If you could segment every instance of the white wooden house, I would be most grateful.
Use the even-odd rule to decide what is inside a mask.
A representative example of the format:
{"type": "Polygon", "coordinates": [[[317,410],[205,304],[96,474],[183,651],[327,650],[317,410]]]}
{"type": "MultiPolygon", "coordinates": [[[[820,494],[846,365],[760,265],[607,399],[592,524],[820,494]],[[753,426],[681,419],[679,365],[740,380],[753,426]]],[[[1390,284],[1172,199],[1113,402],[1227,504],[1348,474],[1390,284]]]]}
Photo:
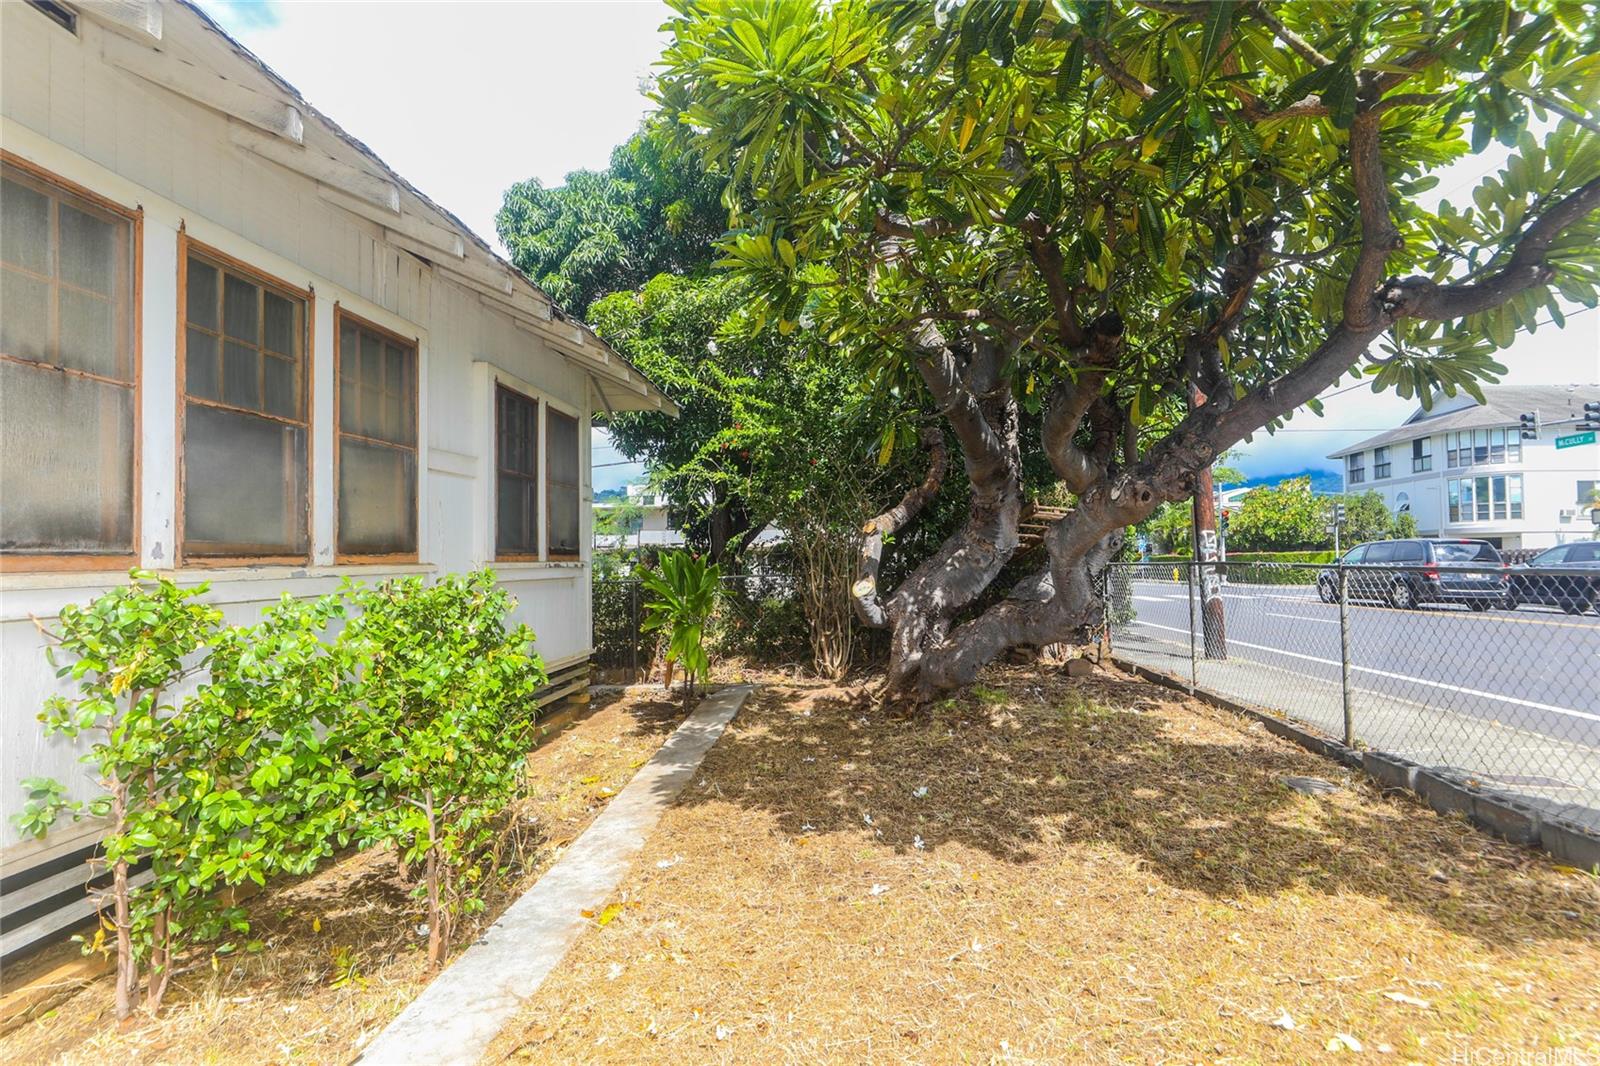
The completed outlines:
{"type": "Polygon", "coordinates": [[[328,592],[347,574],[367,580],[495,566],[553,672],[585,663],[590,650],[589,416],[597,411],[674,409],[646,379],[443,209],[405,181],[187,2],[25,0],[0,4],[0,283],[0,812],[8,818],[0,860],[0,957],[85,917],[82,861],[99,827],[65,827],[39,842],[21,841],[8,819],[22,803],[21,778],[43,773],[67,781],[80,799],[98,791],[69,743],[42,738],[35,714],[57,685],[33,619],[47,624],[65,602],[86,602],[140,564],[186,583],[204,580],[231,621],[249,621],[280,595],[328,592]]]}

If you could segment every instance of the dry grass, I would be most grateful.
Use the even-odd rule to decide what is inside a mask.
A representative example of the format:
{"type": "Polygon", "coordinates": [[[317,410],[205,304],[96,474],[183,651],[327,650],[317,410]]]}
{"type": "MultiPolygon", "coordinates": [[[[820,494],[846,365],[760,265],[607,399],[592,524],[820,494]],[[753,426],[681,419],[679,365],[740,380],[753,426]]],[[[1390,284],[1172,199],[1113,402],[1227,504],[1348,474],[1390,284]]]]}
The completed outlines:
{"type": "MultiPolygon", "coordinates": [[[[345,1062],[428,983],[424,937],[416,932],[422,910],[400,878],[393,854],[377,850],[350,856],[310,877],[278,887],[248,902],[261,951],[216,960],[202,950],[183,960],[161,1018],[118,1031],[112,1021],[110,981],[100,980],[38,1020],[0,1038],[0,1063],[190,1063],[345,1062]]],[[[592,713],[535,751],[529,761],[530,792],[516,810],[527,846],[521,875],[498,886],[478,926],[489,923],[543,871],[662,743],[681,717],[679,702],[635,695],[596,701],[592,713]]],[[[61,945],[7,971],[8,987],[76,952],[76,945],[61,945]]],[[[472,941],[473,927],[457,935],[457,951],[472,941]]]]}
{"type": "Polygon", "coordinates": [[[1495,1061],[1600,1062],[1600,889],[1595,880],[1378,789],[1240,719],[1124,678],[1072,683],[1032,672],[997,670],[967,697],[919,720],[882,718],[852,688],[769,687],[749,702],[653,835],[619,893],[623,916],[588,932],[492,1050],[490,1060],[554,1062],[853,1061],[1300,1062],[1333,1058],[1342,1033],[1381,1061],[1449,1062],[1460,1051],[1562,1049],[1570,1057],[1495,1061]],[[1330,777],[1347,788],[1322,800],[1291,793],[1280,780],[1294,774],[1330,777]]]}

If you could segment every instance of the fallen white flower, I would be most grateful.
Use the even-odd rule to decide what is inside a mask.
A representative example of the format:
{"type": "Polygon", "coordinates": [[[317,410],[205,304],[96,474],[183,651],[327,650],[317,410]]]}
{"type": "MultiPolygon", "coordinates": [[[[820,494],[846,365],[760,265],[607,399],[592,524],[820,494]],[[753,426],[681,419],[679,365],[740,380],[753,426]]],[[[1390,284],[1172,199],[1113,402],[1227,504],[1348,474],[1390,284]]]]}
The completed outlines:
{"type": "Polygon", "coordinates": [[[869,890],[869,894],[873,896],[879,896],[889,891],[889,886],[879,883],[874,883],[869,890]]]}
{"type": "Polygon", "coordinates": [[[918,850],[925,850],[925,842],[919,835],[915,835],[913,843],[913,847],[918,850]]]}
{"type": "Polygon", "coordinates": [[[607,980],[616,980],[624,971],[624,966],[619,963],[612,963],[609,968],[607,976],[607,980]]]}
{"type": "Polygon", "coordinates": [[[916,798],[924,798],[928,796],[929,792],[929,787],[924,785],[919,787],[913,791],[913,796],[916,798]]]}
{"type": "Polygon", "coordinates": [[[1297,1024],[1291,1015],[1286,1011],[1282,1011],[1279,1017],[1269,1023],[1273,1026],[1288,1031],[1293,1031],[1297,1028],[1297,1024]]]}
{"type": "Polygon", "coordinates": [[[673,867],[682,861],[681,855],[675,855],[669,859],[659,860],[656,864],[657,868],[666,869],[673,867]]]}

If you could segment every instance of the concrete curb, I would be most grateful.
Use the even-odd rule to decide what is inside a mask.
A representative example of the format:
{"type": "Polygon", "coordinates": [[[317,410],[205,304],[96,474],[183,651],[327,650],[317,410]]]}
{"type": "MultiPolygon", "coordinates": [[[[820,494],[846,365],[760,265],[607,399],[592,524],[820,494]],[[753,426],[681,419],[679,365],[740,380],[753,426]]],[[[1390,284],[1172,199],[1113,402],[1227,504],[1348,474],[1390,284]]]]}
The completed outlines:
{"type": "Polygon", "coordinates": [[[465,1064],[477,1062],[499,1031],[533,994],[591,922],[581,912],[598,910],[620,882],[663,812],[687,782],[752,690],[751,686],[730,686],[705,699],[550,870],[373,1040],[356,1061],[381,1066],[465,1064]]]}
{"type": "MultiPolygon", "coordinates": [[[[1459,813],[1477,828],[1514,843],[1538,847],[1563,862],[1581,869],[1600,871],[1600,837],[1581,826],[1540,811],[1517,798],[1481,787],[1460,773],[1444,767],[1423,767],[1396,756],[1370,751],[1359,751],[1268,712],[1196,687],[1194,697],[1262,723],[1268,731],[1354,769],[1360,769],[1385,788],[1409,790],[1440,814],[1459,813]]],[[[1188,695],[1187,681],[1113,655],[1112,662],[1121,670],[1188,695]]]]}

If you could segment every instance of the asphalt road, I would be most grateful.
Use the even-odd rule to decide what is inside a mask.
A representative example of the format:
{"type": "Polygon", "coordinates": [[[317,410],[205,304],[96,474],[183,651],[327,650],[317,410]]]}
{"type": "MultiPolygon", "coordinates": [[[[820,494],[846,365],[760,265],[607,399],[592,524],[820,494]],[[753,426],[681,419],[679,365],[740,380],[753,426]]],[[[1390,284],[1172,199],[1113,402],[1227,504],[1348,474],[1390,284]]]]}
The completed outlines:
{"type": "MultiPolygon", "coordinates": [[[[1359,692],[1366,691],[1476,717],[1566,741],[1600,748],[1600,615],[1570,616],[1554,609],[1532,607],[1474,612],[1462,607],[1432,605],[1416,610],[1350,605],[1352,685],[1359,692]]],[[[1251,661],[1337,684],[1340,678],[1340,634],[1337,605],[1322,604],[1310,586],[1232,586],[1223,591],[1229,659],[1251,661]]],[[[1135,617],[1130,630],[1187,647],[1189,601],[1185,584],[1135,580],[1132,590],[1135,617]]]]}

